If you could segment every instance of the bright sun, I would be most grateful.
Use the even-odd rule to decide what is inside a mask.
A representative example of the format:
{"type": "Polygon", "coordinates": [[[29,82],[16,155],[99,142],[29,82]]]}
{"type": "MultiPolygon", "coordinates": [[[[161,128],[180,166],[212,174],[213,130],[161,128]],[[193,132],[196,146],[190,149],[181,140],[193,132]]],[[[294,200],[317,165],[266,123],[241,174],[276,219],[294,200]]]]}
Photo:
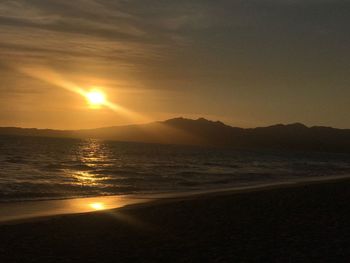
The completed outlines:
{"type": "Polygon", "coordinates": [[[104,93],[98,90],[92,90],[86,94],[87,99],[89,103],[93,106],[100,106],[104,104],[105,104],[106,100],[105,95],[104,93]]]}

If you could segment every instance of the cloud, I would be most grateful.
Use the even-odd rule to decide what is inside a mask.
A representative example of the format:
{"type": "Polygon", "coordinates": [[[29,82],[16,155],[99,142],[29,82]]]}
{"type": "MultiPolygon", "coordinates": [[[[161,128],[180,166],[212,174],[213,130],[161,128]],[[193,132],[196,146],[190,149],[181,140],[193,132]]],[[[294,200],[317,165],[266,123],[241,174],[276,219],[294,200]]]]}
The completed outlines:
{"type": "Polygon", "coordinates": [[[51,60],[91,58],[120,61],[129,60],[130,64],[141,64],[146,62],[146,58],[158,60],[162,57],[165,61],[171,59],[172,54],[203,46],[217,45],[222,48],[229,47],[248,50],[248,47],[256,45],[258,38],[261,43],[283,36],[286,40],[298,38],[298,34],[313,36],[319,34],[341,34],[349,21],[346,11],[350,9],[349,4],[339,0],[327,1],[305,0],[274,0],[260,1],[256,0],[236,1],[223,0],[213,1],[209,0],[163,1],[150,0],[146,1],[96,0],[12,0],[14,1],[0,1],[0,58],[5,59],[15,58],[21,60],[44,59],[51,60]]]}
{"type": "MultiPolygon", "coordinates": [[[[201,11],[191,11],[183,13],[183,7],[177,6],[176,11],[172,10],[165,6],[157,6],[156,2],[152,2],[148,5],[140,2],[126,1],[92,0],[14,0],[14,1],[0,1],[0,58],[3,64],[15,69],[19,64],[39,65],[43,66],[47,65],[58,70],[73,71],[88,74],[104,75],[109,77],[113,75],[119,76],[127,71],[139,72],[152,70],[153,67],[162,67],[163,63],[158,62],[169,60],[178,47],[189,46],[191,39],[187,34],[182,34],[181,30],[202,19],[201,11]]],[[[12,85],[14,89],[16,85],[12,85]]]]}
{"type": "Polygon", "coordinates": [[[81,65],[90,69],[102,67],[111,74],[121,67],[135,70],[140,78],[169,79],[178,82],[181,77],[194,80],[202,77],[207,80],[211,76],[224,76],[230,74],[230,68],[237,68],[236,72],[251,68],[255,71],[268,59],[269,63],[264,70],[273,71],[284,67],[281,62],[289,60],[292,56],[295,66],[312,64],[313,59],[325,51],[336,53],[334,46],[342,51],[350,39],[346,29],[350,19],[347,14],[350,9],[349,3],[339,0],[327,1],[305,0],[269,0],[265,1],[251,0],[220,0],[216,1],[202,0],[157,1],[119,0],[16,0],[0,2],[0,57],[3,63],[46,63],[54,66],[59,64],[69,68],[69,64],[81,65]]]}
{"type": "MultiPolygon", "coordinates": [[[[334,94],[333,89],[349,86],[348,72],[350,59],[348,49],[350,44],[349,23],[350,2],[341,0],[145,0],[1,0],[0,5],[0,71],[2,81],[0,85],[2,112],[15,112],[17,97],[23,98],[23,107],[30,108],[36,103],[35,97],[39,94],[45,98],[41,101],[49,110],[54,89],[49,85],[20,74],[18,69],[24,66],[49,68],[75,83],[85,85],[104,85],[111,91],[115,91],[116,98],[129,103],[130,107],[139,107],[140,111],[151,108],[156,111],[162,107],[171,112],[179,106],[192,112],[201,111],[205,108],[213,113],[234,112],[241,106],[241,112],[250,111],[249,102],[261,103],[261,109],[267,104],[278,107],[281,100],[287,107],[294,108],[287,99],[298,94],[310,102],[311,107],[322,107],[326,104],[316,98],[313,94],[334,94]],[[125,95],[129,90],[142,91],[142,96],[125,95]],[[151,90],[152,96],[145,98],[145,92],[151,90]],[[264,103],[262,97],[272,99],[264,103]],[[217,111],[213,109],[217,100],[217,111]],[[194,99],[185,101],[185,97],[194,99]]],[[[326,95],[336,104],[340,97],[326,95]]],[[[348,98],[349,89],[344,89],[342,98],[348,98]]],[[[62,106],[70,107],[69,103],[62,97],[62,106]]]]}

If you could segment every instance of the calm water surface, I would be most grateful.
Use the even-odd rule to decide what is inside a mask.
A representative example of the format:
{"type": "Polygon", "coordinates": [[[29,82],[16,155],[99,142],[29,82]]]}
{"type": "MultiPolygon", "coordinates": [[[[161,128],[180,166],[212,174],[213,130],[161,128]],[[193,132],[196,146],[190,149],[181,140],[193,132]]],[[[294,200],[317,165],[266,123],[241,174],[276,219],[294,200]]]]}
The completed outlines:
{"type": "Polygon", "coordinates": [[[350,175],[350,154],[312,153],[272,151],[243,151],[184,146],[115,142],[96,140],[91,140],[21,137],[10,137],[2,136],[0,140],[0,201],[51,199],[106,195],[162,193],[218,189],[233,187],[252,186],[261,184],[294,181],[306,178],[350,175]]]}

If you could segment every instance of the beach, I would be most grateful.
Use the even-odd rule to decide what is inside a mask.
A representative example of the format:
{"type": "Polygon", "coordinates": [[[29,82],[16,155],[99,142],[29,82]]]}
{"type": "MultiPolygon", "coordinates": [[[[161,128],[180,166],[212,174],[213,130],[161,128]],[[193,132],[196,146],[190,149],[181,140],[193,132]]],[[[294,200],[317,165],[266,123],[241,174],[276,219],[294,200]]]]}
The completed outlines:
{"type": "Polygon", "coordinates": [[[350,200],[350,179],[335,180],[270,187],[243,191],[204,194],[178,198],[171,198],[140,204],[130,205],[117,209],[70,215],[44,217],[22,222],[12,222],[0,224],[0,262],[347,262],[350,257],[350,209],[348,201],[350,200]]]}
{"type": "Polygon", "coordinates": [[[350,262],[350,51],[350,0],[234,0],[141,1],[133,0],[0,0],[0,263],[248,263],[350,262]]]}

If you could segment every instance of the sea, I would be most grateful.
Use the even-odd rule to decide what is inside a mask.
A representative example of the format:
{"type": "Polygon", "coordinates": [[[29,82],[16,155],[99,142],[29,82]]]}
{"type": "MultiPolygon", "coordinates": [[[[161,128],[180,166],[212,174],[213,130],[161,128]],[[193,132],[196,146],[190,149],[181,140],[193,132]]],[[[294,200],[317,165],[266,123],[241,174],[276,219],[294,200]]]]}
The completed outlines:
{"type": "Polygon", "coordinates": [[[311,152],[299,152],[268,150],[240,150],[194,146],[168,145],[106,141],[94,139],[75,139],[32,137],[0,136],[0,202],[61,199],[98,196],[178,193],[204,191],[211,191],[283,183],[292,183],[310,179],[315,180],[350,176],[350,154],[311,152]]]}

